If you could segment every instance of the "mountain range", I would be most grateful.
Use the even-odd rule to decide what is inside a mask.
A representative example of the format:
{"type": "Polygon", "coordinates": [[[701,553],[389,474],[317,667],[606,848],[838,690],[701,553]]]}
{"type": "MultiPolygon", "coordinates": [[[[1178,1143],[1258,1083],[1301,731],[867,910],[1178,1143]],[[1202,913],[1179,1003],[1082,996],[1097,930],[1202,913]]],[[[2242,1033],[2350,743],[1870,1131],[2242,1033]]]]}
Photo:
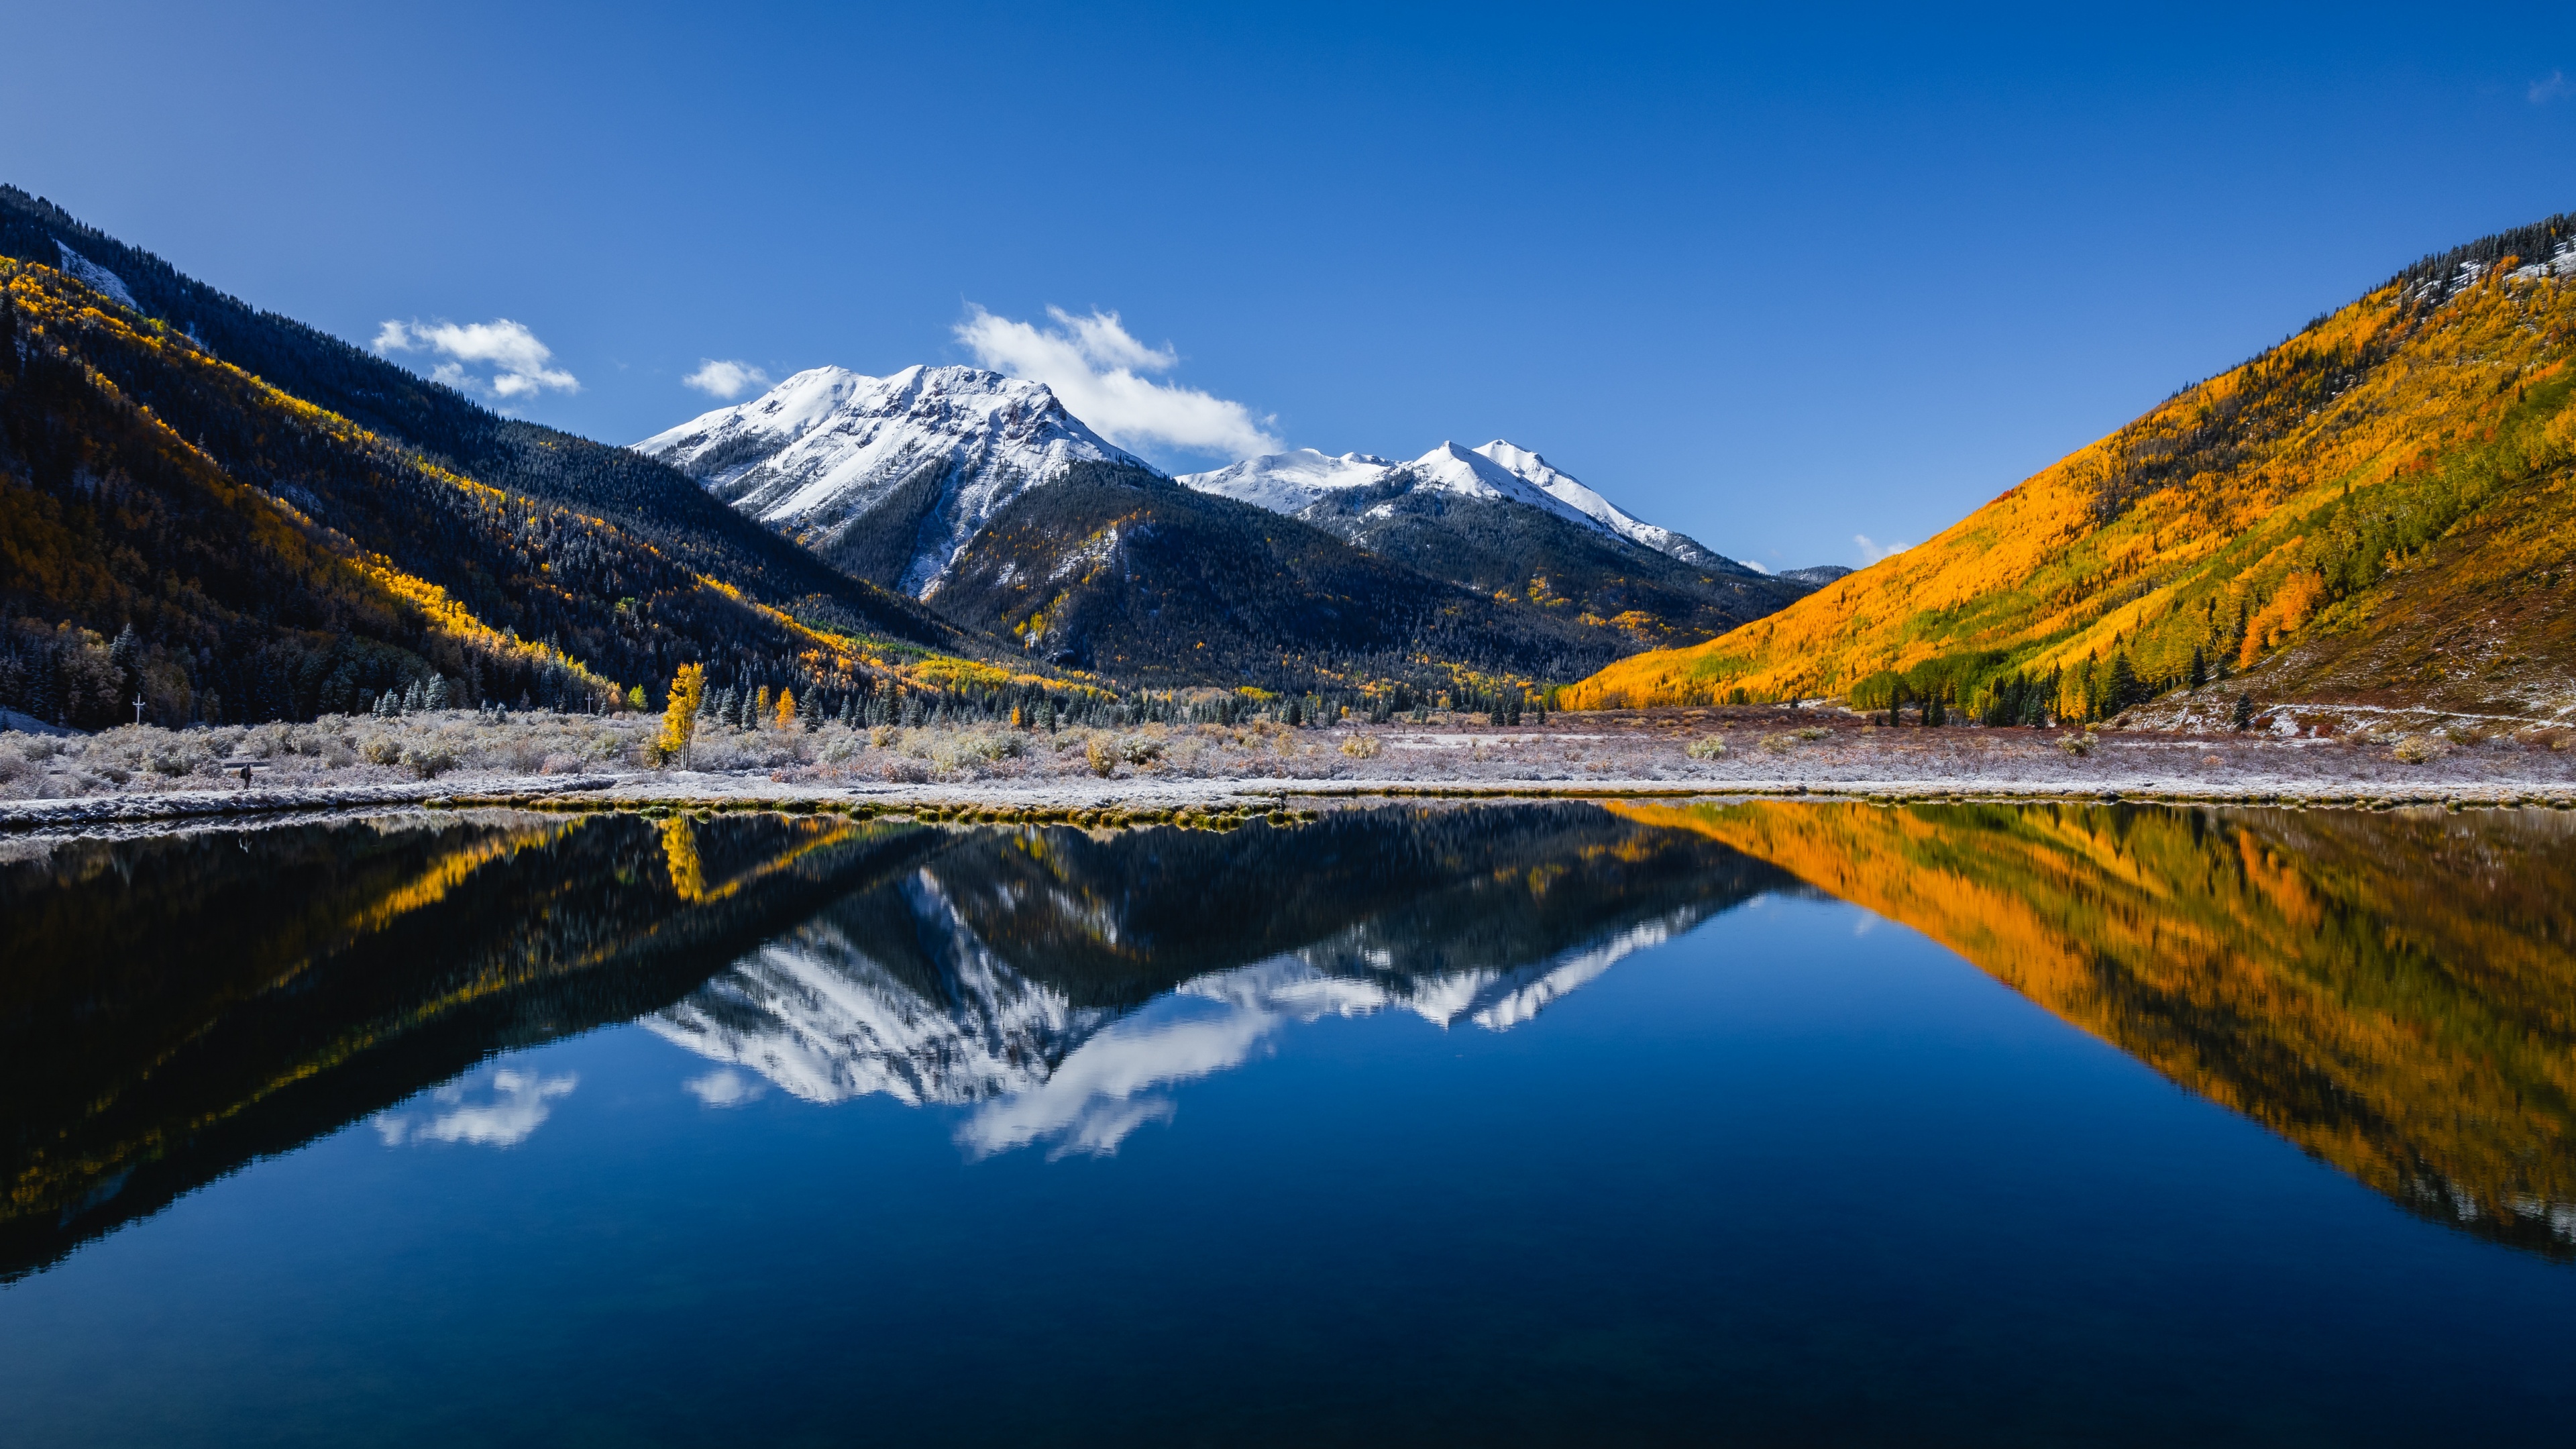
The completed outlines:
{"type": "Polygon", "coordinates": [[[1639,653],[1562,692],[1570,708],[1836,695],[1873,710],[1899,699],[1940,699],[1993,723],[2065,719],[2224,727],[2235,699],[2466,711],[2538,726],[2576,710],[2576,372],[2576,213],[2498,234],[2417,263],[2248,362],[2181,391],[2124,427],[2012,488],[1930,541],[1838,580],[1776,614],[1695,646],[1639,653]]]}
{"type": "Polygon", "coordinates": [[[931,603],[955,622],[1015,639],[1033,657],[1150,682],[1295,683],[1317,672],[1434,678],[1412,660],[1522,681],[1571,678],[1644,644],[1706,637],[1776,609],[1814,587],[1804,579],[1771,577],[1631,515],[1535,453],[1498,440],[1474,451],[1448,442],[1410,463],[1300,450],[1171,480],[1076,419],[1044,385],[971,368],[914,366],[879,380],[832,367],[799,372],[755,399],[707,413],[634,445],[850,573],[931,603]]]}

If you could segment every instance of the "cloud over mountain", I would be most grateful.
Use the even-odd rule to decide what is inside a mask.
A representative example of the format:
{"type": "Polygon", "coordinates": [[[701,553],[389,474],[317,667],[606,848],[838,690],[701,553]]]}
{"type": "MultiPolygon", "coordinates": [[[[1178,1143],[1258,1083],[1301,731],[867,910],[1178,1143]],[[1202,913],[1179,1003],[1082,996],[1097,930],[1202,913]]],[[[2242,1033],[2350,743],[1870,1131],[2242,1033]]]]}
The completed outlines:
{"type": "Polygon", "coordinates": [[[1076,414],[1111,441],[1130,448],[1165,448],[1237,459],[1280,451],[1284,444],[1268,430],[1273,418],[1255,416],[1244,404],[1143,375],[1170,372],[1179,362],[1174,349],[1148,347],[1128,333],[1117,313],[1096,311],[1080,317],[1050,306],[1053,328],[1001,317],[976,306],[954,332],[986,369],[1044,383],[1076,414]]]}

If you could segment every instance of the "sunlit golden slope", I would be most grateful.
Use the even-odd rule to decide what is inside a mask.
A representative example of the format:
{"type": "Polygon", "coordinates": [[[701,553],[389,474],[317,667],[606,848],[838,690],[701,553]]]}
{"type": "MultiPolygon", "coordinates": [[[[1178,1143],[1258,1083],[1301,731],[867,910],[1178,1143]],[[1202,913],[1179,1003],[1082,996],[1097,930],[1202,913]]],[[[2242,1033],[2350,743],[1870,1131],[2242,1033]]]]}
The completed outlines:
{"type": "Polygon", "coordinates": [[[2063,1019],[2119,1047],[2197,1094],[2248,1115],[2408,1207],[2556,1256],[2576,1256],[2576,936],[2559,898],[2572,833],[2564,819],[2271,811],[2213,812],[2061,806],[1883,807],[1767,802],[1728,807],[1613,806],[1627,818],[1705,834],[1936,940],[2063,1019]]]}
{"type": "Polygon", "coordinates": [[[2302,664],[2267,681],[2273,696],[2334,696],[2392,702],[2430,696],[2530,713],[2576,703],[2576,623],[2565,582],[2576,558],[2575,503],[2576,418],[2567,357],[2576,322],[2576,216],[2562,217],[2425,262],[2248,363],[2179,393],[2138,420],[2015,487],[1929,542],[1851,575],[1778,613],[1696,647],[1632,656],[1560,694],[1566,707],[1587,708],[1837,695],[1880,708],[1894,687],[1979,710],[2008,706],[1994,686],[2017,675],[2042,681],[2049,713],[2092,718],[2190,681],[2196,652],[2206,675],[2234,674],[2295,649],[2302,664]],[[2435,633],[2480,659],[2479,671],[2422,667],[2435,633]]]}

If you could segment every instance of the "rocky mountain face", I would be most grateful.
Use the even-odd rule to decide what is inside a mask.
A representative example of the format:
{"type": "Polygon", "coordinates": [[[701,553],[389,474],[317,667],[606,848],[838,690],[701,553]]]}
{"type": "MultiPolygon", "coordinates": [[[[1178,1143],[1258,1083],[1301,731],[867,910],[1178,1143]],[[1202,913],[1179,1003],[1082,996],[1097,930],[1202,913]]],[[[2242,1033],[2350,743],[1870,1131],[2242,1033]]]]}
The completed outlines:
{"type": "Polygon", "coordinates": [[[1045,385],[972,368],[914,366],[880,379],[829,366],[798,372],[755,400],[708,413],[634,445],[636,451],[679,468],[738,511],[769,525],[857,577],[924,599],[937,595],[967,545],[1000,512],[1027,490],[1060,475],[1075,461],[1149,466],[1103,439],[1069,413],[1045,385]]]}

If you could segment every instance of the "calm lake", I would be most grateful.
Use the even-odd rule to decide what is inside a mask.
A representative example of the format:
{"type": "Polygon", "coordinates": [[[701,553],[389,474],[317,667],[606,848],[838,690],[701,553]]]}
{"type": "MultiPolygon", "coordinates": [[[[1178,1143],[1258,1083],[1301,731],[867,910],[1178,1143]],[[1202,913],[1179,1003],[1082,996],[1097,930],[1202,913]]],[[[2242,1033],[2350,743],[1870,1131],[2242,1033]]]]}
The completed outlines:
{"type": "Polygon", "coordinates": [[[938,827],[758,813],[676,817],[416,812],[122,842],[0,841],[0,1439],[12,1445],[1708,1442],[2043,1444],[2388,1443],[2506,1434],[2563,1443],[2576,1419],[2576,823],[2564,813],[1758,803],[1357,809],[1294,828],[1106,831],[938,827]]]}

